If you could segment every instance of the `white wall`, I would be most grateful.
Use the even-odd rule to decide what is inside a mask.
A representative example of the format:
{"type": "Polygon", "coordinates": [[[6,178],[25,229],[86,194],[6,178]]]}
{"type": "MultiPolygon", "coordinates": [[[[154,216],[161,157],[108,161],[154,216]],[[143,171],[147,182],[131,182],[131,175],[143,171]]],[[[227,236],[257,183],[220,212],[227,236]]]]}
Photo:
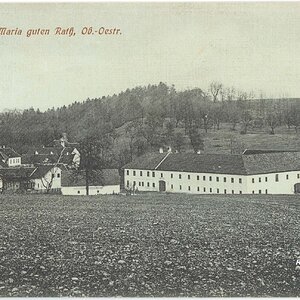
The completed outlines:
{"type": "Polygon", "coordinates": [[[54,177],[52,182],[51,189],[60,189],[61,187],[61,169],[57,167],[53,168],[42,178],[36,179],[34,179],[34,189],[40,191],[44,191],[48,188],[46,188],[51,181],[52,175],[53,173],[54,175],[54,177]]]}
{"type": "Polygon", "coordinates": [[[255,193],[255,194],[259,193],[266,194],[264,193],[275,194],[294,194],[294,186],[296,183],[300,183],[300,170],[298,171],[283,172],[277,173],[267,174],[248,176],[247,181],[247,192],[250,194],[255,193]],[[276,174],[278,174],[278,181],[276,181],[276,174]],[[254,184],[252,181],[254,178],[254,184]],[[266,180],[267,177],[267,182],[266,180]]]}
{"type": "Polygon", "coordinates": [[[279,182],[275,182],[275,174],[255,175],[253,176],[221,174],[166,171],[129,170],[125,168],[124,179],[125,188],[133,189],[135,180],[136,183],[135,188],[141,191],[159,191],[159,181],[162,180],[166,182],[166,192],[201,194],[250,194],[254,191],[255,194],[264,193],[275,194],[294,194],[294,184],[300,182],[300,172],[290,172],[278,173],[279,178],[279,182]],[[254,178],[254,183],[252,183],[252,178],[254,178]],[[152,172],[156,175],[153,177],[152,172]],[[286,179],[286,175],[288,175],[288,179],[286,179]],[[265,177],[267,177],[267,181],[265,181],[265,177]],[[225,177],[226,182],[223,181],[225,177]]]}
{"type": "MultiPolygon", "coordinates": [[[[89,195],[112,194],[116,194],[120,193],[120,185],[111,185],[107,186],[90,186],[89,189],[89,195]]],[[[70,187],[62,187],[61,190],[62,194],[65,195],[86,195],[86,187],[84,186],[74,186],[70,187]]]]}

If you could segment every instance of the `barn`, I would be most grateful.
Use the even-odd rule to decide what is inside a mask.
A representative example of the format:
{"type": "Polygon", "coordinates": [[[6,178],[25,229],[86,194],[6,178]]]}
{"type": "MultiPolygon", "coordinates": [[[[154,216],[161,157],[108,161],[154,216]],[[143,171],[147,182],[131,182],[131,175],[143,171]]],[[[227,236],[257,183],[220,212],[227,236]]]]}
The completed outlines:
{"type": "Polygon", "coordinates": [[[153,153],[142,156],[123,167],[124,173],[124,185],[127,190],[135,191],[150,192],[186,193],[197,194],[292,194],[300,192],[300,152],[292,151],[251,151],[247,150],[242,154],[206,154],[184,153],[153,153]]]}

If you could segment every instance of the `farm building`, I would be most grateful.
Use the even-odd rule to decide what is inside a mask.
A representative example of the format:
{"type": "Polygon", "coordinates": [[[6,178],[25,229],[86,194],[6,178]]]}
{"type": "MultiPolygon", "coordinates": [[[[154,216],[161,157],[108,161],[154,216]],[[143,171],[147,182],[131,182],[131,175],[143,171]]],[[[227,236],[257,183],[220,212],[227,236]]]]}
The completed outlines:
{"type": "Polygon", "coordinates": [[[19,154],[13,149],[9,147],[2,146],[0,149],[0,168],[12,167],[16,167],[21,165],[21,155],[19,154]]]}
{"type": "Polygon", "coordinates": [[[80,163],[80,153],[77,148],[78,148],[79,144],[75,142],[76,143],[69,142],[65,133],[63,133],[61,138],[53,141],[50,145],[46,146],[32,147],[26,153],[22,155],[22,165],[27,166],[45,165],[54,164],[58,164],[56,163],[62,164],[68,168],[77,168],[80,163]]]}
{"type": "Polygon", "coordinates": [[[54,164],[58,162],[70,168],[79,166],[80,160],[80,154],[78,150],[74,147],[64,147],[57,146],[53,147],[35,147],[31,149],[25,154],[22,155],[22,165],[27,166],[31,166],[43,164],[46,165],[50,164],[54,164]]]}
{"type": "MultiPolygon", "coordinates": [[[[99,178],[95,178],[89,186],[89,195],[108,194],[116,194],[120,193],[120,178],[119,173],[117,169],[105,169],[101,171],[99,178]]],[[[62,173],[62,186],[61,190],[63,195],[86,195],[86,181],[84,176],[80,174],[75,174],[71,171],[62,173]]]]}
{"type": "Polygon", "coordinates": [[[32,190],[39,192],[44,193],[48,191],[54,193],[59,193],[61,190],[61,179],[62,171],[64,168],[63,166],[47,165],[41,165],[37,167],[36,167],[32,173],[30,174],[30,178],[32,186],[32,190]]]}
{"type": "Polygon", "coordinates": [[[4,168],[0,169],[0,185],[1,191],[9,191],[13,192],[21,190],[25,190],[32,189],[32,184],[30,178],[30,176],[34,170],[34,168],[22,168],[18,167],[20,168],[4,168]]]}
{"type": "Polygon", "coordinates": [[[130,190],[177,193],[208,194],[292,194],[300,192],[300,152],[264,151],[247,151],[240,155],[215,154],[173,153],[154,153],[139,157],[138,159],[124,166],[124,184],[126,189],[130,190]]]}
{"type": "Polygon", "coordinates": [[[0,169],[0,187],[2,191],[9,191],[13,192],[22,191],[29,191],[41,192],[43,193],[48,191],[53,192],[60,192],[61,186],[61,173],[63,167],[50,165],[46,166],[41,165],[37,167],[29,167],[7,168],[0,169]]]}

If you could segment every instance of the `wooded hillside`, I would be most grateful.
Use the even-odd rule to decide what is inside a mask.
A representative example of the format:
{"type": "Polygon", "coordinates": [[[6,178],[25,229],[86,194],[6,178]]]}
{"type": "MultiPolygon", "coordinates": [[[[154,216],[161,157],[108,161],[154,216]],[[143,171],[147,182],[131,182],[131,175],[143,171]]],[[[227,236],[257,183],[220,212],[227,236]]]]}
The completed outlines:
{"type": "Polygon", "coordinates": [[[185,149],[196,151],[205,149],[205,143],[204,138],[211,132],[217,132],[224,129],[237,135],[245,135],[254,130],[267,134],[276,134],[278,128],[283,126],[296,132],[300,123],[300,99],[257,99],[251,94],[237,91],[233,88],[224,88],[221,84],[212,83],[208,92],[196,88],[183,91],[176,91],[175,87],[160,83],[156,85],[150,85],[146,87],[137,87],[127,90],[116,95],[87,100],[58,108],[51,108],[44,112],[32,108],[22,111],[7,111],[0,114],[0,144],[11,146],[24,153],[32,145],[49,145],[54,139],[58,139],[65,131],[70,141],[80,141],[88,137],[98,138],[109,137],[112,155],[126,156],[125,161],[132,159],[132,157],[162,146],[169,146],[178,151],[185,149]]]}

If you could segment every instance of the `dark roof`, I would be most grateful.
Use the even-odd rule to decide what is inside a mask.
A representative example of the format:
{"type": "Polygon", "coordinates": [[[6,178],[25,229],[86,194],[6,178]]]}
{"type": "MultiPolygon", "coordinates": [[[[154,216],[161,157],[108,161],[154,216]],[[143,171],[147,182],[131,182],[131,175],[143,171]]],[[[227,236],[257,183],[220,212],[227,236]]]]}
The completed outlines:
{"type": "Polygon", "coordinates": [[[209,173],[232,174],[246,174],[246,173],[241,155],[212,154],[206,154],[184,153],[179,153],[177,154],[170,154],[161,164],[158,168],[158,170],[175,171],[190,172],[209,173]]]}
{"type": "Polygon", "coordinates": [[[270,152],[272,153],[253,154],[249,155],[213,154],[176,153],[166,154],[153,154],[150,156],[146,156],[140,157],[135,161],[124,166],[123,169],[140,169],[153,170],[170,171],[192,172],[203,173],[210,173],[240,175],[249,175],[280,172],[289,171],[300,171],[300,152],[270,152]],[[159,158],[162,163],[159,164],[159,158]]]}
{"type": "Polygon", "coordinates": [[[243,155],[244,165],[247,171],[247,174],[256,174],[271,173],[291,171],[300,171],[300,152],[276,152],[272,153],[268,153],[247,155],[243,155]]]}
{"type": "MultiPolygon", "coordinates": [[[[21,158],[22,164],[43,164],[48,163],[53,164],[57,162],[60,156],[61,155],[53,154],[35,154],[31,155],[27,154],[23,154],[21,158]]],[[[63,154],[60,159],[60,163],[66,164],[69,165],[73,163],[74,154],[67,154],[67,152],[63,154]]]]}
{"type": "Polygon", "coordinates": [[[123,168],[129,169],[139,169],[150,170],[154,170],[155,168],[161,161],[166,155],[166,153],[148,153],[148,154],[141,156],[135,159],[134,161],[127,164],[122,168],[125,169],[123,168]]]}
{"type": "Polygon", "coordinates": [[[274,150],[258,149],[246,149],[243,153],[243,155],[247,155],[260,154],[269,153],[290,152],[298,152],[298,150],[274,150]]]}
{"type": "MultiPolygon", "coordinates": [[[[38,179],[44,177],[51,169],[55,167],[55,165],[41,165],[37,167],[36,167],[34,171],[30,177],[32,179],[38,179]]],[[[62,167],[58,165],[56,167],[60,168],[62,167]]]]}
{"type": "Polygon", "coordinates": [[[0,159],[0,169],[2,168],[6,168],[9,166],[7,164],[0,159]]]}
{"type": "Polygon", "coordinates": [[[0,152],[1,156],[5,159],[9,158],[20,157],[21,155],[19,154],[13,149],[9,147],[4,147],[6,148],[1,147],[3,148],[0,148],[0,152]]]}
{"type": "MultiPolygon", "coordinates": [[[[118,169],[103,169],[100,174],[99,178],[95,178],[97,180],[90,184],[90,186],[95,186],[114,185],[119,185],[120,183],[120,178],[119,174],[118,169]]],[[[78,173],[75,171],[68,171],[62,173],[62,186],[85,186],[86,183],[85,180],[84,172],[78,173]]]]}
{"type": "MultiPolygon", "coordinates": [[[[7,179],[17,178],[36,179],[44,177],[44,175],[54,167],[54,165],[40,165],[42,166],[34,167],[24,167],[6,168],[0,169],[0,176],[4,177],[7,179]]],[[[62,169],[64,168],[64,167],[60,165],[56,166],[62,169]]]]}
{"type": "Polygon", "coordinates": [[[21,178],[25,179],[29,178],[29,177],[35,169],[36,168],[30,167],[28,168],[22,167],[18,168],[6,168],[0,169],[0,176],[4,177],[8,179],[14,179],[21,178]]]}
{"type": "Polygon", "coordinates": [[[66,153],[71,154],[75,147],[67,147],[63,148],[63,147],[59,145],[60,146],[48,147],[40,146],[36,147],[32,147],[28,150],[26,154],[29,155],[60,155],[63,149],[63,153],[64,155],[68,154],[66,153]]]}

